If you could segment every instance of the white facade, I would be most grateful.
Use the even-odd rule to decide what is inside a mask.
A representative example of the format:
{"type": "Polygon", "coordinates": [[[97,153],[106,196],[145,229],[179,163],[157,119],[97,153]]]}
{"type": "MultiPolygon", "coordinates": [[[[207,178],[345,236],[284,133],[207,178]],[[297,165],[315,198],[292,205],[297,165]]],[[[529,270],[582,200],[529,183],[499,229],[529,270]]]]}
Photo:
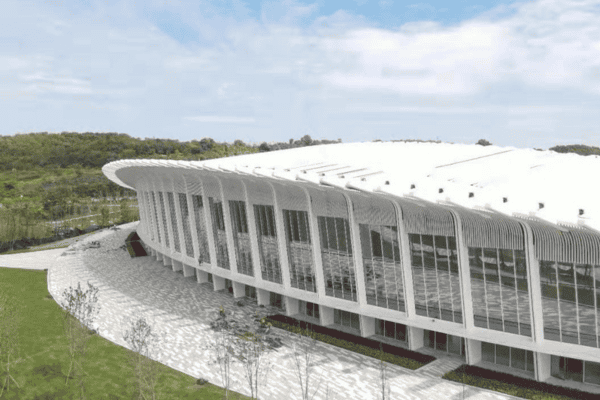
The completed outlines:
{"type": "Polygon", "coordinates": [[[246,295],[245,286],[256,288],[258,304],[269,303],[272,292],[282,296],[288,315],[317,314],[319,323],[366,336],[387,332],[413,351],[430,345],[463,355],[469,364],[492,363],[509,367],[507,371],[545,381],[553,375],[579,380],[578,365],[582,365],[581,381],[600,385],[600,278],[600,242],[597,186],[585,178],[600,172],[600,158],[486,146],[409,143],[359,143],[318,146],[199,162],[144,160],[124,160],[107,164],[102,170],[112,181],[137,191],[140,210],[139,236],[165,264],[205,283],[211,276],[216,291],[225,288],[225,278],[231,281],[235,298],[246,295]],[[309,305],[318,304],[318,315],[309,305]]]}

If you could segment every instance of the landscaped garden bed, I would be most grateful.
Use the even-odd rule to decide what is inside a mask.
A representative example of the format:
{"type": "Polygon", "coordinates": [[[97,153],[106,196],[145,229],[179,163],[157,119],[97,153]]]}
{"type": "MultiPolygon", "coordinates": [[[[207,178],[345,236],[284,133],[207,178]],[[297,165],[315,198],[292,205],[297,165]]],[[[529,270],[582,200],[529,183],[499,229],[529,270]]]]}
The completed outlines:
{"type": "Polygon", "coordinates": [[[599,394],[594,394],[581,391],[574,389],[557,386],[529,379],[517,377],[509,374],[490,370],[479,367],[464,364],[458,368],[445,374],[442,378],[449,380],[466,384],[472,386],[483,388],[527,399],[538,400],[557,400],[576,399],[587,400],[600,398],[599,394]]]}
{"type": "Polygon", "coordinates": [[[310,336],[319,341],[352,351],[361,354],[377,359],[381,357],[383,361],[410,369],[415,370],[435,360],[435,357],[419,353],[370,339],[335,330],[330,328],[315,325],[286,316],[280,314],[267,317],[268,322],[274,327],[286,330],[290,332],[300,334],[305,334],[306,330],[310,331],[310,336]],[[383,349],[383,354],[379,351],[383,349]]]}

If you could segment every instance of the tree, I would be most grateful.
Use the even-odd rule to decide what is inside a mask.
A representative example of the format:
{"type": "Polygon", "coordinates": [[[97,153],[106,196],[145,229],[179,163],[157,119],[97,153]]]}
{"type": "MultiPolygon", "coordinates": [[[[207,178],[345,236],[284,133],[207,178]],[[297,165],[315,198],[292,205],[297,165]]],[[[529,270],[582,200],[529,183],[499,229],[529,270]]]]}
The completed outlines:
{"type": "Polygon", "coordinates": [[[391,399],[390,390],[387,373],[387,367],[383,359],[383,355],[384,353],[382,348],[382,344],[380,342],[379,355],[379,370],[380,374],[381,394],[381,400],[387,400],[391,399]]]}
{"type": "Polygon", "coordinates": [[[488,146],[493,144],[491,143],[485,139],[480,139],[476,144],[483,146],[488,146]]]}
{"type": "Polygon", "coordinates": [[[250,390],[252,399],[258,399],[259,387],[266,384],[267,378],[271,365],[270,361],[267,358],[268,347],[265,338],[270,331],[271,324],[266,322],[266,318],[261,318],[256,315],[255,319],[255,323],[250,329],[243,333],[238,333],[233,351],[233,356],[242,364],[244,371],[250,390]]]}
{"type": "Polygon", "coordinates": [[[121,198],[119,210],[120,208],[120,215],[121,223],[125,223],[130,222],[133,220],[133,215],[132,211],[130,207],[127,203],[127,200],[121,198]]]}
{"type": "Polygon", "coordinates": [[[304,400],[308,400],[313,399],[321,383],[322,376],[320,377],[319,382],[312,394],[309,393],[311,377],[314,371],[315,363],[315,355],[314,351],[316,344],[316,340],[313,333],[307,328],[303,331],[301,331],[298,338],[294,341],[293,350],[294,363],[296,370],[296,374],[301,388],[302,398],[304,400]]]}
{"type": "Polygon", "coordinates": [[[266,152],[270,151],[270,147],[269,146],[266,142],[262,142],[259,147],[259,151],[262,152],[266,152]]]}
{"type": "Polygon", "coordinates": [[[313,142],[313,141],[310,135],[305,135],[299,140],[302,142],[304,146],[308,146],[312,144],[313,142]]]}
{"type": "Polygon", "coordinates": [[[227,317],[225,309],[221,305],[217,318],[210,324],[216,332],[216,338],[214,342],[207,346],[214,354],[214,360],[210,363],[218,365],[222,384],[225,391],[225,399],[229,399],[230,377],[231,367],[233,360],[233,355],[234,337],[231,331],[232,326],[227,317]]]}
{"type": "Polygon", "coordinates": [[[100,212],[101,213],[100,224],[102,226],[106,226],[108,225],[109,217],[109,212],[110,214],[109,208],[105,205],[101,207],[100,212]]]}
{"type": "Polygon", "coordinates": [[[156,357],[159,350],[159,346],[160,340],[159,335],[155,333],[144,317],[139,316],[134,320],[129,322],[129,329],[124,333],[123,338],[128,344],[133,353],[129,357],[130,364],[134,370],[136,381],[136,388],[138,395],[138,399],[149,400],[147,399],[157,400],[157,394],[156,388],[160,373],[160,364],[150,358],[153,356],[156,357]]]}
{"type": "Polygon", "coordinates": [[[19,326],[21,317],[21,313],[19,308],[16,304],[12,303],[4,291],[0,291],[0,367],[3,375],[2,384],[0,391],[0,398],[5,390],[10,390],[10,384],[11,380],[19,389],[20,386],[11,374],[10,369],[11,365],[19,361],[18,358],[20,348],[19,333],[19,326]]]}
{"type": "Polygon", "coordinates": [[[271,365],[268,357],[268,352],[282,346],[281,340],[272,338],[271,324],[257,313],[251,323],[242,325],[237,321],[221,307],[218,316],[211,324],[212,329],[223,335],[225,348],[220,350],[221,361],[217,360],[221,365],[222,379],[229,385],[229,364],[232,359],[241,364],[253,399],[257,399],[260,387],[265,384],[271,365]]]}
{"type": "Polygon", "coordinates": [[[72,372],[77,381],[79,388],[80,399],[85,399],[85,380],[86,374],[84,366],[87,350],[87,346],[90,336],[90,330],[99,310],[97,303],[97,297],[98,289],[88,282],[88,288],[85,292],[81,289],[81,285],[79,282],[77,289],[70,288],[63,291],[62,298],[62,305],[64,312],[63,329],[69,343],[68,351],[69,361],[69,369],[65,383],[67,385],[72,372]]]}

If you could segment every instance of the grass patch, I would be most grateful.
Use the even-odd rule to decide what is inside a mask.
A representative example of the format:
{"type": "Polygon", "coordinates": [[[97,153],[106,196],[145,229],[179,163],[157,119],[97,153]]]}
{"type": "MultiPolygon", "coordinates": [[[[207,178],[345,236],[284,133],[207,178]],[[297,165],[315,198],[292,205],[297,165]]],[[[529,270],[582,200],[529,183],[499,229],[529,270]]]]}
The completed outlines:
{"type": "Polygon", "coordinates": [[[286,330],[290,332],[298,334],[305,331],[308,327],[312,332],[310,336],[319,341],[352,351],[379,360],[380,356],[379,348],[381,344],[383,352],[383,361],[409,369],[415,370],[437,359],[432,356],[426,355],[370,339],[350,334],[325,327],[314,325],[283,315],[268,316],[267,319],[274,327],[286,330]]]}
{"type": "MultiPolygon", "coordinates": [[[[76,385],[65,386],[65,375],[68,370],[67,342],[62,329],[63,311],[56,302],[48,298],[46,271],[0,268],[0,289],[21,306],[22,321],[19,327],[21,342],[20,362],[11,366],[11,374],[19,384],[20,390],[12,383],[9,392],[3,395],[1,399],[55,399],[70,398],[76,385]]],[[[133,399],[135,383],[132,370],[127,361],[127,355],[130,351],[95,334],[90,338],[86,368],[89,374],[86,386],[89,399],[133,399]]],[[[209,383],[198,386],[195,378],[161,364],[161,377],[158,387],[159,396],[163,399],[182,399],[197,400],[222,399],[225,390],[209,383]]],[[[231,393],[231,398],[237,400],[250,398],[237,393],[231,393]]]]}
{"type": "MultiPolygon", "coordinates": [[[[63,245],[59,245],[51,247],[45,247],[41,248],[33,247],[27,249],[23,249],[8,251],[1,253],[0,254],[1,255],[6,255],[24,253],[34,252],[41,251],[56,249],[69,247],[68,243],[63,245]]],[[[43,245],[46,246],[48,245],[43,245]]]]}
{"type": "Polygon", "coordinates": [[[445,374],[442,378],[476,387],[483,388],[527,399],[538,400],[561,400],[574,399],[587,400],[599,397],[598,395],[581,391],[574,389],[557,386],[500,372],[490,370],[479,367],[463,364],[458,368],[445,374]]]}

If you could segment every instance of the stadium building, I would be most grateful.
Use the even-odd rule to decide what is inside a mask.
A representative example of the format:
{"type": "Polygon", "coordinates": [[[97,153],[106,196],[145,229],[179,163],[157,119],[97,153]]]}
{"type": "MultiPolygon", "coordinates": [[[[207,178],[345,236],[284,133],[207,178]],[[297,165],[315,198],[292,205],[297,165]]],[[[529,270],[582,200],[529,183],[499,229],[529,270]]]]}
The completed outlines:
{"type": "Polygon", "coordinates": [[[260,303],[280,306],[288,316],[411,349],[455,354],[469,364],[563,386],[600,391],[600,190],[595,180],[600,174],[599,157],[492,146],[404,142],[378,142],[322,145],[197,162],[156,160],[121,160],[104,165],[103,173],[117,184],[137,191],[141,221],[136,231],[154,257],[199,282],[212,282],[215,290],[229,289],[237,297],[250,296],[260,303]]]}

